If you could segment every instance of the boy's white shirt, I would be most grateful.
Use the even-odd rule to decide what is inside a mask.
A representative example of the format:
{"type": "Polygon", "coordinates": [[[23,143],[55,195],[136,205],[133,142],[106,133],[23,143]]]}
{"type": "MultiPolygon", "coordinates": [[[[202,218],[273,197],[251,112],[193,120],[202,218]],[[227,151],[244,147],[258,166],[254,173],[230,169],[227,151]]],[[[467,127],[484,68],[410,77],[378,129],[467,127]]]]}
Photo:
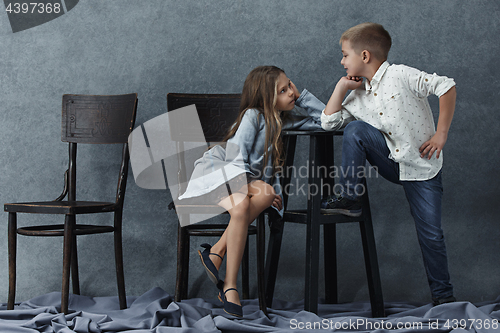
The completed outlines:
{"type": "Polygon", "coordinates": [[[400,180],[407,181],[427,180],[432,178],[441,170],[443,158],[442,151],[439,158],[434,154],[430,160],[420,157],[419,147],[435,134],[435,126],[432,112],[427,97],[432,94],[440,97],[456,84],[453,79],[435,74],[431,74],[403,65],[391,65],[386,61],[379,68],[369,84],[365,79],[365,85],[351,92],[344,100],[342,110],[331,115],[326,115],[323,110],[321,117],[322,127],[326,130],[336,130],[342,128],[351,121],[360,120],[372,125],[383,133],[390,152],[389,158],[399,163],[400,169],[400,180]]]}

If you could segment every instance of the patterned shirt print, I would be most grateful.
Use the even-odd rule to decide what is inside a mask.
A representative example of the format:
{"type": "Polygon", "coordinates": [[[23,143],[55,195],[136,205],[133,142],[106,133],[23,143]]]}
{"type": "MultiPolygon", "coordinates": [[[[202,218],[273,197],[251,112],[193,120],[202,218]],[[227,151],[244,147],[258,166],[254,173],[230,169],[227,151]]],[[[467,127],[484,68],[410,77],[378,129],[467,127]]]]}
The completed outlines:
{"type": "Polygon", "coordinates": [[[431,159],[421,158],[419,151],[420,146],[435,134],[435,125],[431,109],[427,99],[429,95],[433,94],[440,97],[456,84],[453,79],[435,74],[429,74],[404,65],[391,65],[386,61],[379,68],[369,83],[366,79],[365,84],[350,93],[344,101],[342,110],[331,115],[325,115],[324,110],[321,117],[323,128],[327,130],[336,130],[342,128],[349,122],[355,120],[361,120],[375,127],[383,133],[390,152],[389,158],[399,163],[400,169],[400,180],[407,181],[427,180],[433,178],[441,169],[443,161],[443,153],[437,158],[433,155],[431,159]]]}

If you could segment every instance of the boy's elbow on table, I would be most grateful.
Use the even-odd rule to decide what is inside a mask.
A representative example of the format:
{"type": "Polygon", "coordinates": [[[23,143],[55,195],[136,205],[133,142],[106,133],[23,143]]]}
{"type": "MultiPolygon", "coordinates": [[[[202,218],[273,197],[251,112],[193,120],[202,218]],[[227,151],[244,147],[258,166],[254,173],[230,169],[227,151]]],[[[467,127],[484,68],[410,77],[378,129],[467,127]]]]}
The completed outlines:
{"type": "Polygon", "coordinates": [[[339,129],[342,127],[343,121],[342,117],[339,112],[334,113],[330,115],[326,115],[323,110],[321,117],[321,126],[324,130],[329,131],[334,131],[339,129]]]}
{"type": "Polygon", "coordinates": [[[321,125],[322,128],[327,131],[334,131],[338,130],[342,128],[343,122],[322,122],[321,125]]]}

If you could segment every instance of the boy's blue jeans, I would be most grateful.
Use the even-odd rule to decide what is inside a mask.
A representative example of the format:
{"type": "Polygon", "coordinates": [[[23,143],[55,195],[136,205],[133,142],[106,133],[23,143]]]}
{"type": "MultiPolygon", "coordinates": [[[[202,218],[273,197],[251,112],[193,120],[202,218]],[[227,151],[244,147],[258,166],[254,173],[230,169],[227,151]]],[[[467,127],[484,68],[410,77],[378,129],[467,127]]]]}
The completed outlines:
{"type": "Polygon", "coordinates": [[[448,270],[447,256],[443,232],[441,226],[441,206],[443,189],[442,185],[441,170],[434,178],[424,181],[399,181],[399,164],[388,157],[390,152],[382,133],[372,126],[362,121],[353,121],[346,126],[343,137],[342,160],[342,170],[339,182],[342,189],[341,196],[351,199],[356,199],[356,193],[360,193],[361,179],[356,177],[360,168],[364,168],[367,160],[373,166],[378,167],[378,173],[391,182],[403,186],[415,223],[418,239],[421,249],[424,263],[433,299],[447,298],[453,295],[453,291],[448,270]],[[356,172],[344,172],[348,170],[356,170],[356,172]]]}

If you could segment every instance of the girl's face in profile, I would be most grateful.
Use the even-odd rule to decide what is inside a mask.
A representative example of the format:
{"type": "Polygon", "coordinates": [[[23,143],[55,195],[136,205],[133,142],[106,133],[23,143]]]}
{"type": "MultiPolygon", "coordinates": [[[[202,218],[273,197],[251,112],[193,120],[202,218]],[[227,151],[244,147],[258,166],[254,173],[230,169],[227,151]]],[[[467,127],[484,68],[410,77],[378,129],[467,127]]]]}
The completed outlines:
{"type": "Polygon", "coordinates": [[[288,111],[292,110],[295,106],[295,96],[293,83],[291,81],[284,73],[281,73],[278,78],[277,85],[277,94],[276,109],[283,111],[288,111]]]}

